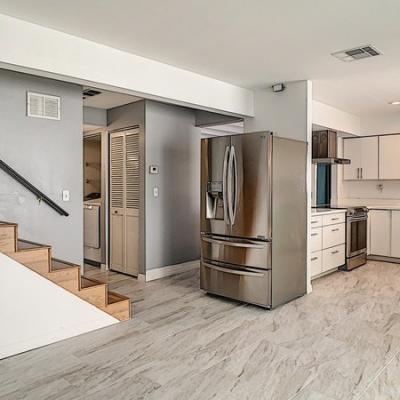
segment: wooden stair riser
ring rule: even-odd
[[[106,306],[105,311],[116,318],[121,321],[125,321],[130,319],[131,317],[131,304],[129,299],[127,299],[114,303],[110,304]]]
[[[65,289],[74,293],[79,293],[80,269],[79,267],[70,268],[59,270],[53,271],[43,274],[47,278]]]
[[[100,285],[81,289],[76,293],[77,295],[88,302],[105,311],[107,295],[107,284],[102,284],[104,285]]]
[[[35,248],[27,250],[21,251],[8,254],[10,257],[38,273],[43,275],[49,272],[50,270],[51,250],[48,248]]]
[[[5,253],[14,252],[16,251],[17,228],[17,226],[1,225],[0,223],[0,251]]]

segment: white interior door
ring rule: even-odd
[[[139,271],[139,207],[140,181],[139,162],[140,158],[139,149],[139,133],[137,129],[133,131],[112,133],[110,139],[110,195],[111,199],[110,222],[110,269],[136,276],[137,276]]]

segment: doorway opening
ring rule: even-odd
[[[140,211],[144,197],[141,176],[143,172],[140,159],[144,159],[143,150],[139,145],[143,131],[142,121],[135,120],[134,110],[141,108],[142,99],[133,96],[86,87],[83,91],[83,164],[84,252],[85,266],[99,267],[137,277],[144,272],[140,260],[141,244],[144,239],[140,237],[140,228],[143,224],[144,215]]]

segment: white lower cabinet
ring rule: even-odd
[[[400,211],[397,211],[393,210],[392,212],[391,225],[391,256],[393,257],[400,258]]]
[[[325,272],[338,267],[344,264],[345,260],[345,244],[343,244],[323,250],[322,255],[322,272]]]
[[[311,276],[315,276],[321,274],[322,272],[322,251],[316,251],[318,252],[314,252],[311,256],[311,263],[310,261],[311,269]]]
[[[322,248],[324,249],[332,247],[338,245],[336,244],[341,244],[345,243],[346,237],[345,227],[345,223],[335,224],[337,225],[324,226],[323,229],[323,240],[322,244],[323,244]]]
[[[388,210],[371,210],[369,214],[370,222],[370,255],[388,256],[387,257],[391,256],[391,217],[392,211]]]
[[[377,256],[400,258],[400,210],[370,210],[369,215],[369,254]]]
[[[311,278],[318,276],[321,274],[339,267],[345,263],[345,250],[346,234],[345,213],[334,213],[321,216],[312,216],[311,222],[315,222],[311,225],[310,236],[310,248],[311,252],[310,261],[310,270]]]

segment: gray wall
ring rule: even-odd
[[[200,197],[200,129],[194,127],[195,121],[194,111],[176,106],[164,104],[152,101],[146,101],[146,248],[146,270],[199,259],[200,253],[199,247]],[[159,175],[152,175],[148,173],[149,165],[159,165]],[[153,186],[159,186],[159,197],[155,198],[153,194]]]
[[[106,126],[107,124],[107,110],[93,107],[84,106],[83,109],[83,122],[84,124],[100,126]]]
[[[19,223],[19,237],[52,245],[54,256],[81,264],[83,259],[83,177],[82,144],[82,90],[80,86],[9,71],[0,70],[0,138],[1,142],[0,153],[2,159],[70,213],[69,217],[61,216],[45,204],[39,204],[35,196],[0,170],[0,219]],[[61,121],[26,117],[26,91],[33,91],[61,97]],[[62,202],[62,189],[70,189],[70,202]]]

